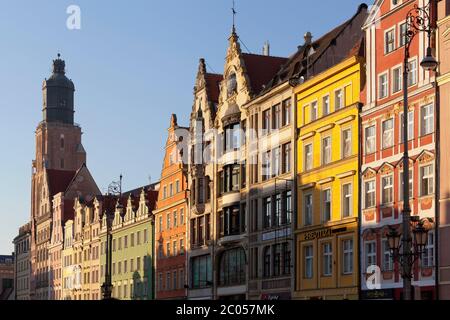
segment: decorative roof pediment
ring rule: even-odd
[[[427,150],[423,150],[419,155],[417,158],[417,161],[421,164],[425,164],[433,161],[435,157],[434,158],[434,153],[431,152]]]
[[[369,168],[365,169],[362,173],[362,177],[365,179],[371,179],[376,177],[376,170],[372,168]]]
[[[393,172],[395,167],[391,164],[387,162],[384,162],[381,166],[378,171],[382,174],[384,175],[389,174]]]

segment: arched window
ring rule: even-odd
[[[219,273],[220,277],[219,281],[221,286],[240,285],[245,283],[245,270],[246,260],[245,253],[244,249],[240,247],[225,251],[222,255],[220,259],[220,271]]]
[[[237,82],[236,75],[235,73],[231,73],[228,78],[227,83],[227,90],[228,98],[237,92]]]
[[[60,148],[63,149],[65,148],[65,139],[64,135],[61,135],[60,138]]]

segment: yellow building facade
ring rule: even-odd
[[[295,286],[293,299],[358,299],[358,217],[359,167],[358,163],[359,143],[359,111],[361,99],[363,59],[354,55],[294,88],[297,105],[297,127],[298,131],[297,148],[297,171],[298,175],[297,206],[297,223],[295,228],[296,254],[296,273]]]

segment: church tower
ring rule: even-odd
[[[65,62],[58,53],[57,59],[53,60],[53,71],[49,78],[44,80],[42,88],[43,94],[43,119],[38,125],[35,133],[36,143],[36,157],[32,164],[31,217],[32,230],[31,253],[31,261],[32,267],[30,289],[31,299],[45,300],[50,298],[49,280],[56,275],[49,273],[49,262],[48,251],[53,227],[52,223],[53,209],[53,196],[61,192],[65,192],[74,179],[78,179],[75,183],[81,184],[80,170],[86,171],[86,154],[81,141],[82,132],[80,126],[74,123],[74,94],[75,88],[73,82],[65,76]],[[97,192],[98,188],[94,187],[89,188]],[[90,178],[90,174],[84,175]]]

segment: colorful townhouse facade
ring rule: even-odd
[[[367,6],[361,5],[355,15],[349,20],[314,42],[305,42],[305,69],[295,76],[294,90],[297,112],[297,164],[298,211],[295,231],[296,251],[296,282],[293,299],[358,299],[359,288],[358,275],[358,224],[359,208],[358,204],[359,184],[358,178],[359,166],[359,112],[363,98],[362,93],[364,85],[364,39],[361,27],[367,16]]]
[[[292,95],[292,90],[288,80],[292,65],[291,60],[283,65],[260,93],[242,108],[247,114],[249,132],[246,148],[248,163],[248,181],[249,185],[248,200],[247,230],[249,241],[248,258],[249,262],[248,281],[248,299],[255,300],[291,300],[294,268],[292,228],[294,213],[295,172],[294,163],[294,146],[295,142]],[[264,49],[264,54],[270,55],[270,49],[267,43]]]
[[[214,180],[216,164],[213,158],[213,154],[217,136],[214,127],[218,101],[220,84],[223,79],[223,75],[206,72],[206,63],[204,59],[200,59],[194,90],[194,101],[190,119],[189,133],[190,137],[184,160],[188,162],[188,187],[191,191],[189,195],[189,203],[186,227],[186,238],[187,260],[186,265],[188,293],[188,299],[193,300],[207,299],[214,300],[213,272],[214,246],[211,245],[216,224],[215,205],[215,185]]]
[[[30,252],[31,230],[31,224],[27,223],[19,228],[19,233],[13,241],[14,247],[15,266],[14,267],[14,286],[15,290],[14,300],[29,300],[30,294],[30,271],[31,267],[30,262]]]
[[[186,243],[188,199],[188,194],[196,191],[187,189],[187,166],[183,163],[179,145],[186,135],[188,128],[179,126],[176,115],[172,114],[166,142],[161,174],[160,187],[156,208],[153,213],[155,224],[155,269],[156,299],[187,299],[186,264]]]
[[[402,299],[403,283],[400,273],[399,263],[392,260],[387,240],[387,233],[391,226],[400,230],[402,220],[403,200],[402,176],[403,172],[403,88],[402,78],[405,47],[406,18],[408,13],[415,6],[424,7],[428,4],[423,0],[412,1],[376,1],[363,28],[366,35],[366,59],[367,99],[361,113],[361,247],[360,253],[362,298]],[[408,118],[410,199],[411,215],[431,219],[425,226],[430,229],[425,253],[414,263],[412,284],[414,300],[433,299],[436,294],[436,281],[435,258],[436,234],[434,228],[436,223],[435,178],[436,141],[435,127],[436,99],[435,78],[433,72],[428,72],[419,66],[425,55],[428,44],[426,32],[419,32],[411,42],[408,64]],[[379,290],[369,290],[367,282],[374,266],[380,270]]]
[[[106,210],[114,209],[114,219],[112,223],[112,272],[113,298],[123,300],[151,300],[155,298],[154,287],[154,231],[153,212],[155,208],[158,191],[158,184],[154,184],[128,192],[116,198],[112,199],[113,207],[105,202],[112,202],[104,196],[103,200],[96,199],[96,207],[100,210],[102,219],[100,235],[101,243],[100,248],[100,263],[101,267],[100,278],[100,286],[104,283],[105,277],[106,247]]]
[[[439,222],[438,238],[439,244],[437,251],[438,296],[441,299],[450,300],[450,253],[445,244],[450,242],[450,181],[445,173],[450,172],[450,161],[447,156],[450,152],[450,141],[448,138],[450,134],[448,123],[450,122],[450,26],[450,1],[446,0],[444,1],[437,1],[437,59],[439,63],[437,76],[438,92],[437,102],[439,106],[436,109],[437,113],[436,126],[436,133],[439,146],[439,164],[436,164],[436,172],[439,173],[436,180],[438,187],[436,191],[439,205],[437,219]]]

